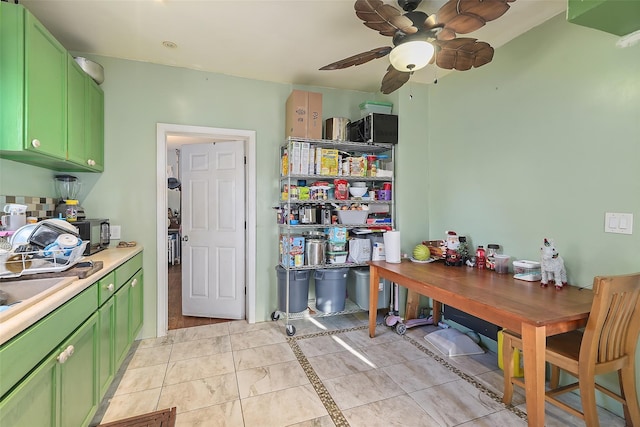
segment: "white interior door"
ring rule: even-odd
[[[236,319],[243,319],[245,315],[245,178],[244,145],[242,141],[182,145],[180,159],[182,190],[182,315]]]

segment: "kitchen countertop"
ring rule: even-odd
[[[61,277],[60,283],[55,285],[51,294],[20,311],[12,313],[10,309],[0,313],[0,346],[53,311],[57,308],[77,295],[94,283],[143,250],[142,246],[136,245],[135,247],[117,248],[113,247],[99,252],[89,257],[84,257],[81,261],[103,261],[103,268],[85,279],[80,279],[76,277]],[[24,276],[24,279],[38,279],[38,274]]]

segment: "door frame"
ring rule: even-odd
[[[256,203],[256,132],[249,130],[228,129],[198,126],[161,123],[157,123],[156,131],[157,135],[157,219],[157,333],[158,337],[166,336],[168,331],[168,266],[166,214],[168,208],[167,195],[167,137],[173,135],[206,138],[216,141],[240,141],[244,143],[246,161],[245,180],[245,213],[246,223],[245,246],[245,282],[246,286],[245,307],[245,318],[250,323],[255,323],[256,297],[256,226],[257,222]]]

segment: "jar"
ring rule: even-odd
[[[499,248],[499,244],[488,244],[487,247],[486,264],[486,268],[490,270],[495,270],[495,256],[498,252]]]
[[[73,222],[77,221],[78,207],[78,201],[76,200],[66,200],[66,209],[65,213],[66,219],[69,222]]]
[[[481,270],[486,268],[486,255],[484,247],[481,245],[477,247],[476,254],[476,267]]]

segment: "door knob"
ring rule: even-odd
[[[182,241],[187,242],[188,242],[189,238],[188,235],[186,235],[182,237]]]

